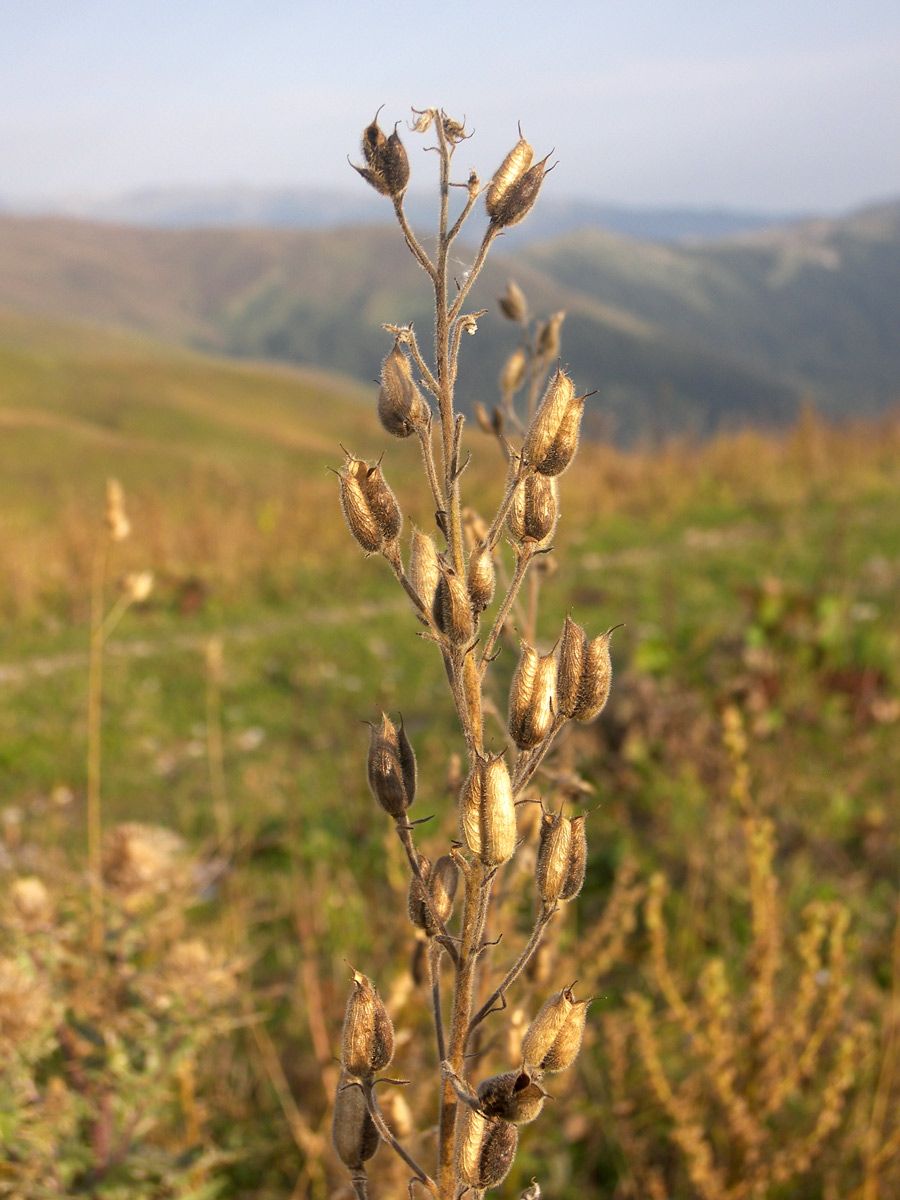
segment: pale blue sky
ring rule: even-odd
[[[635,205],[692,204],[786,210],[837,210],[900,193],[900,4],[895,0],[755,0],[751,3],[643,0],[478,0],[389,4],[256,0],[0,0],[0,199],[109,194],[150,186],[218,184],[356,186],[345,156],[357,156],[359,132],[382,102],[384,124],[409,116],[409,106],[442,105],[455,116],[466,115],[477,136],[457,154],[461,176],[473,165],[486,176],[515,139],[517,119],[540,155],[555,146],[557,194]],[[427,183],[430,158],[413,154],[413,169]]]

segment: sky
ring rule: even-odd
[[[837,212],[900,194],[900,4],[895,0],[532,0],[419,0],[419,4],[289,0],[0,0],[0,200],[13,204],[63,197],[107,197],[145,188],[231,185],[342,188],[361,186],[346,164],[348,155],[359,161],[359,134],[381,104],[383,126],[408,120],[411,107],[441,106],[476,134],[457,151],[460,179],[473,167],[487,179],[516,139],[518,121],[539,157],[552,149],[559,166],[551,178],[557,197],[645,207],[683,205],[788,212]],[[431,186],[435,156],[423,153],[428,140],[407,134],[415,185]]]

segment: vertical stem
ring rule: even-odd
[[[101,767],[103,645],[104,641],[103,598],[109,547],[107,538],[103,537],[94,557],[91,595],[88,694],[87,803],[88,869],[91,919],[90,940],[92,952],[98,956],[102,953],[104,934],[102,868],[101,852],[102,828],[100,785]]]

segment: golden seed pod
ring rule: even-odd
[[[572,844],[572,824],[561,812],[543,814],[541,823],[539,845],[536,867],[536,878],[539,896],[546,906],[552,906],[561,898],[569,872]]]
[[[370,741],[367,759],[367,778],[375,800],[395,820],[402,820],[415,797],[417,772],[415,755],[404,728],[402,717],[399,732],[384,712],[381,727],[370,726]]]
[[[492,178],[486,193],[485,204],[489,216],[494,217],[502,200],[516,183],[523,178],[533,161],[533,150],[529,143],[522,137],[520,128],[520,137],[514,147],[506,156]]]
[[[393,1056],[394,1042],[393,1026],[382,1001],[368,978],[354,970],[345,1015],[342,1034],[342,1063],[345,1070],[354,1077],[360,1078],[368,1076],[388,1066]]]
[[[571,840],[568,867],[562,889],[559,896],[559,900],[568,901],[576,897],[582,889],[586,873],[587,859],[586,816],[583,814],[569,821],[571,832]]]
[[[496,577],[492,554],[487,546],[482,544],[474,547],[470,554],[468,572],[468,592],[473,612],[480,613],[489,605],[493,597]]]
[[[486,1116],[509,1121],[517,1125],[527,1124],[536,1119],[542,1110],[546,1094],[527,1071],[511,1071],[485,1079],[477,1088],[477,1095]]]
[[[583,629],[567,615],[558,648],[556,692],[556,701],[557,711],[563,716],[571,718],[576,710],[581,689],[587,643],[586,635]]]
[[[509,733],[519,749],[530,749],[542,742],[553,726],[554,714],[554,697],[556,677],[556,662],[553,653],[541,656],[527,643],[523,643],[519,662],[513,676],[510,689],[508,720]]]
[[[525,435],[522,452],[526,462],[540,470],[538,465],[544,458],[552,446],[574,397],[574,382],[559,366],[556,372],[549,382],[541,401]],[[546,474],[554,474],[557,472],[542,472]]]
[[[429,881],[429,889],[434,907],[441,919],[446,924],[452,915],[460,868],[450,855],[442,855],[433,867]],[[426,909],[426,932],[432,937],[438,932],[430,912]]]
[[[546,322],[542,323],[538,330],[536,340],[538,354],[546,360],[551,360],[559,355],[561,340],[560,334],[561,326],[567,314],[564,310],[551,315]]]
[[[533,166],[511,184],[498,199],[491,214],[491,221],[494,226],[500,228],[510,227],[522,221],[530,211],[536,201],[546,173],[547,156]]]
[[[522,1043],[522,1056],[525,1067],[539,1068],[576,1004],[571,989],[567,988],[556,993],[545,1002],[527,1030]]]
[[[513,1162],[517,1148],[518,1132],[516,1125],[502,1120],[490,1120],[467,1105],[463,1110],[456,1139],[455,1158],[457,1173],[460,1180],[468,1188],[483,1190],[494,1187],[504,1180]]]
[[[587,1011],[592,999],[576,1002],[540,1063],[540,1069],[547,1072],[558,1072],[566,1070],[573,1064],[581,1049],[586,1021]]]
[[[507,861],[515,851],[517,834],[515,809],[510,776],[502,755],[484,757],[477,755],[460,793],[459,812],[462,837],[471,852],[487,867],[496,867]]]
[[[402,525],[402,514],[395,497],[385,479],[379,463],[368,469],[364,489],[371,513],[386,544],[395,541],[399,535]]]
[[[609,648],[612,628],[605,633],[595,638],[586,645],[581,685],[577,702],[572,713],[573,719],[581,721],[591,721],[602,711],[609,697],[612,675],[612,666]]]
[[[413,379],[409,359],[396,342],[393,348],[383,361],[381,376],[381,386],[378,399],[378,414],[383,427],[392,435],[401,438],[409,437],[426,423],[427,405]]]
[[[502,396],[510,396],[520,389],[525,381],[527,370],[527,357],[523,347],[518,347],[505,362],[499,377],[499,384]]]
[[[514,281],[510,280],[507,285],[506,291],[503,296],[498,298],[498,303],[502,313],[510,320],[521,324],[527,318],[527,303],[524,293]]]
[[[428,909],[424,894],[423,886],[415,875],[411,873],[408,895],[408,914],[411,922],[417,929],[426,930]],[[431,861],[423,854],[418,854],[418,867],[427,888],[431,874]]]
[[[362,1087],[353,1081],[346,1071],[341,1071],[335,1098],[332,1134],[334,1147],[341,1161],[351,1170],[360,1170],[364,1162],[374,1155],[380,1142],[380,1135],[368,1111]]]
[[[529,474],[518,485],[506,520],[507,528],[517,542],[535,542],[537,549],[546,549],[550,543],[559,517],[558,488],[556,478],[537,474]]]
[[[466,645],[472,641],[474,634],[474,624],[471,601],[466,583],[443,558],[438,558],[438,564],[440,573],[434,601],[433,614],[438,627],[454,645]]]
[[[573,397],[567,410],[564,415],[553,440],[542,457],[533,464],[540,473],[549,476],[558,476],[564,473],[572,463],[578,448],[581,423],[587,395],[579,397]]]
[[[409,568],[410,583],[426,609],[431,612],[434,607],[436,593],[440,576],[438,554],[432,537],[415,528],[412,535]],[[421,622],[427,624],[426,619],[414,605],[414,611]]]
[[[402,515],[396,500],[381,471],[379,463],[371,467],[364,461],[348,455],[344,468],[339,474],[341,507],[351,532],[362,548],[368,553],[379,551],[387,544],[396,540],[402,526]]]
[[[471,549],[487,540],[490,530],[489,525],[479,513],[470,507],[462,509],[462,516],[467,546]]]

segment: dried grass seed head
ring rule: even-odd
[[[406,438],[426,425],[428,406],[413,379],[410,362],[397,341],[383,361],[381,375],[381,384],[378,400],[378,413],[380,421],[387,432],[399,438]]]
[[[556,671],[556,661],[553,653],[541,656],[528,643],[523,642],[519,660],[511,682],[509,698],[508,727],[510,735],[519,749],[530,749],[540,744],[552,729],[554,720]]]
[[[342,1071],[338,1083],[335,1099],[332,1129],[332,1139],[335,1150],[344,1165],[351,1170],[360,1170],[365,1162],[375,1154],[380,1142],[380,1135],[368,1110],[362,1087],[351,1078],[346,1071]]]
[[[406,734],[402,718],[398,729],[387,715],[383,713],[381,727],[370,726],[370,740],[367,761],[367,777],[370,788],[377,803],[395,820],[402,819],[415,798],[417,774],[415,754]]]
[[[394,1042],[393,1027],[384,1005],[371,982],[367,977],[354,970],[346,1008],[342,1034],[342,1065],[347,1072],[357,1078],[365,1078],[388,1066],[393,1056]]]
[[[460,826],[462,837],[469,849],[485,866],[494,867],[505,863],[514,853],[517,839],[516,814],[509,771],[502,755],[476,755],[469,774],[461,789],[459,806]]]

